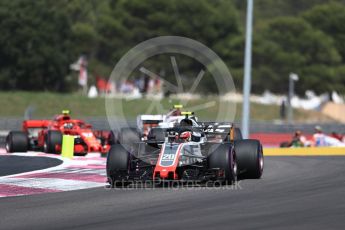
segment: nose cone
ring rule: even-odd
[[[169,171],[164,169],[158,172],[157,170],[154,174],[154,178],[156,179],[169,180],[174,180],[178,179],[177,174],[172,171]]]
[[[168,175],[168,171],[164,169],[161,171],[160,170],[160,174],[159,174],[161,179],[167,179]]]

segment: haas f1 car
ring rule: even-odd
[[[122,186],[127,185],[133,182],[144,181],[178,181],[182,182],[189,181],[194,181],[202,183],[206,183],[213,181],[224,183],[230,183],[234,182],[239,178],[244,179],[248,178],[257,179],[261,178],[263,172],[264,164],[262,145],[258,140],[242,139],[240,130],[231,124],[220,123],[197,124],[186,116],[179,125],[174,127],[165,129],[161,128],[151,128],[147,141],[140,141],[139,137],[133,138],[133,143],[112,145],[107,156],[107,163],[106,168],[108,181],[111,186]],[[133,128],[131,136],[127,131],[128,138],[138,135]]]
[[[68,111],[63,111],[63,114],[58,115],[52,120],[24,120],[22,126],[22,131],[11,131],[6,138],[6,148],[7,152],[25,152],[29,150],[34,151],[43,151],[46,153],[53,153],[57,154],[61,152],[62,146],[62,135],[69,135],[74,136],[74,154],[79,155],[85,155],[90,152],[99,152],[106,154],[110,149],[109,141],[110,131],[96,131],[92,130],[92,126],[81,120],[76,120],[71,118]]]

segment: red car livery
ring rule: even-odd
[[[62,145],[62,135],[69,135],[74,136],[74,153],[77,155],[84,155],[90,152],[99,152],[106,154],[109,149],[109,141],[110,131],[97,131],[93,130],[91,125],[86,123],[82,120],[72,119],[70,116],[68,111],[63,111],[63,113],[57,116],[52,120],[23,120],[22,131],[11,131],[6,138],[6,148],[8,152],[25,152],[29,150],[36,151],[43,151],[47,153],[60,153]]]

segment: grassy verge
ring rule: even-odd
[[[34,109],[34,116],[38,118],[49,118],[65,109],[70,109],[74,117],[102,117],[106,116],[105,103],[105,98],[96,98],[92,99],[76,94],[62,94],[43,92],[0,92],[0,117],[23,117],[25,110],[31,105]],[[123,113],[128,119],[133,119],[139,114],[145,113],[149,112],[153,101],[148,99],[125,100],[117,99],[112,99],[115,104],[121,103],[123,107]],[[251,119],[261,121],[271,121],[279,119],[279,107],[272,105],[263,105],[251,103]],[[331,121],[331,119],[315,111],[295,110],[295,119],[300,122]],[[201,120],[209,120],[214,119],[220,104],[216,102],[213,106],[200,110],[196,111]],[[214,102],[216,99],[211,97],[198,100],[188,101],[188,106],[184,109],[194,108],[209,102]],[[155,104],[163,107],[166,111],[179,101],[164,99]],[[241,104],[236,104],[236,120],[240,120],[242,108]],[[120,109],[115,111],[115,115],[122,114]],[[152,108],[151,113],[156,113],[158,109]]]

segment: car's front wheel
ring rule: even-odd
[[[125,148],[120,144],[114,144],[116,145],[112,145],[107,155],[106,170],[108,180],[109,184],[113,187],[117,187],[127,185],[127,181],[123,181],[123,176],[127,176],[129,168],[129,154]]]
[[[208,163],[210,169],[217,169],[222,170],[224,178],[226,183],[232,183],[236,181],[237,179],[238,170],[237,161],[237,156],[232,145],[230,144],[213,144],[209,149]]]
[[[138,130],[135,128],[131,128],[125,127],[127,128],[122,128],[120,133],[119,136],[119,143],[122,144],[133,144],[139,142],[140,142],[140,136]]]
[[[53,130],[49,130],[45,136],[44,147],[44,151],[45,153],[49,153],[58,154],[57,150],[56,152],[56,147],[57,145],[61,146],[62,144],[62,136],[61,132]]]

